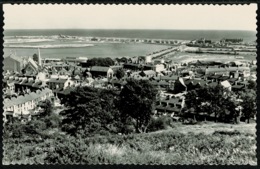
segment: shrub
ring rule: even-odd
[[[152,119],[149,125],[147,130],[150,131],[155,131],[165,129],[167,129],[167,127],[172,125],[172,121],[171,117],[167,116],[163,116],[156,118],[152,118]]]
[[[218,130],[214,132],[213,135],[227,135],[231,136],[236,135],[241,135],[241,132],[237,130],[231,130],[233,131],[225,130]]]
[[[61,117],[60,119],[59,115],[53,113],[50,115],[45,117],[44,121],[45,121],[47,127],[50,128],[48,127],[52,128],[56,128],[60,126],[61,122]]]

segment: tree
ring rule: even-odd
[[[41,114],[42,117],[50,116],[53,112],[53,106],[50,100],[46,99],[48,100],[43,101],[41,105],[39,105],[43,108],[43,112]]]
[[[256,91],[256,86],[257,86],[255,81],[251,80],[248,81],[249,85],[248,83],[248,89],[252,89]]]
[[[71,134],[75,134],[82,131],[87,134],[96,134],[102,130],[110,131],[114,130],[113,128],[118,116],[118,111],[115,105],[115,101],[119,95],[115,91],[106,89],[99,89],[88,87],[77,87],[74,91],[70,92],[66,100],[62,100],[66,107],[66,110],[60,114],[63,116],[62,125],[63,123],[62,129],[66,131]]]
[[[99,98],[97,94],[97,89],[93,88],[85,87],[78,87],[73,91],[71,91],[67,98],[68,99],[63,100],[66,107],[66,110],[60,114],[63,116],[62,125],[63,123],[62,129],[70,133],[71,134],[76,134],[76,132],[80,130],[84,130],[86,131],[90,129],[89,126],[90,124],[95,122],[97,116],[101,110],[99,103]]]
[[[115,75],[118,79],[122,79],[120,78],[124,77],[125,73],[125,71],[121,68],[117,70],[115,74]]]
[[[247,119],[247,123],[249,123],[250,118],[254,117],[256,114],[256,94],[254,90],[248,90],[248,91],[241,93],[240,94],[242,101],[241,105],[243,109],[242,108],[243,116]]]
[[[224,89],[221,85],[217,85],[216,87],[209,87],[199,88],[189,91],[186,96],[186,105],[188,109],[192,108],[194,109],[194,113],[198,113],[202,111],[208,113],[209,115],[214,114],[215,120],[216,122],[219,117],[223,117],[224,119],[228,118],[230,118],[226,120],[229,121],[238,115],[235,112],[234,114],[236,105],[234,100],[232,99],[233,93],[229,91]]]
[[[89,59],[85,65],[88,67],[97,66],[103,66],[108,67],[114,65],[114,61],[110,58],[109,57],[107,58],[95,58]]]
[[[105,130],[109,130],[111,132],[117,132],[118,123],[122,122],[121,121],[119,112],[118,107],[118,100],[119,92],[111,89],[104,89],[99,91],[100,103],[100,104],[102,110],[100,113],[100,117],[101,127],[107,129]]]
[[[33,60],[37,62],[38,64],[38,55],[37,54],[33,54]]]
[[[133,119],[136,132],[145,132],[148,125],[151,119],[154,110],[156,99],[157,90],[147,81],[140,80],[140,81],[132,79],[130,80],[129,80],[120,93],[119,100],[120,105],[119,110],[121,111],[121,115],[125,120],[129,117]]]

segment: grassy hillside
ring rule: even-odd
[[[143,134],[134,134],[123,136],[119,135],[99,136],[88,138],[66,136],[59,133],[46,134],[36,137],[29,137],[21,139],[4,139],[4,157],[3,164],[20,163],[62,163],[105,164],[195,164],[245,164],[256,165],[256,155],[255,124],[241,124],[237,125],[223,124],[215,124],[207,124],[191,126],[179,125],[174,128],[166,130]]]

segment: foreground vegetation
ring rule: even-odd
[[[43,132],[36,134],[32,137],[24,136],[20,138],[4,138],[4,153],[3,164],[15,164],[19,163],[24,164],[50,163],[67,164],[129,164],[224,164],[245,164],[256,165],[256,155],[255,150],[256,146],[255,133],[239,131],[235,129],[224,130],[215,125],[215,131],[210,133],[192,132],[179,132],[178,126],[165,131],[139,134],[121,135],[114,135],[87,137],[83,138],[81,135],[73,136],[65,135],[59,132]],[[208,124],[203,124],[204,128],[208,128]],[[246,124],[253,128],[253,124]],[[234,127],[240,125],[233,125]]]

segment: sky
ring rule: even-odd
[[[167,5],[56,5],[15,5],[3,4],[4,14],[4,20],[5,24],[4,29],[174,29],[225,30],[256,30],[256,14],[257,6],[256,4],[244,5]]]

